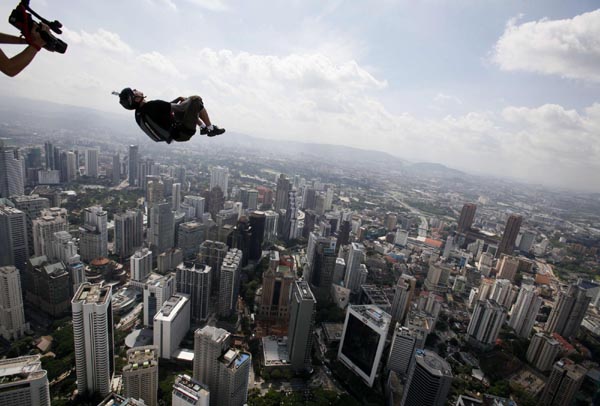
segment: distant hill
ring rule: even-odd
[[[431,163],[421,162],[417,163],[411,164],[406,167],[406,171],[417,175],[426,176],[430,176],[448,178],[463,177],[468,175],[461,171],[454,169],[448,167],[442,164],[436,163]]]

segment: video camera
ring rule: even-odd
[[[44,47],[47,50],[51,52],[65,53],[68,45],[64,42],[53,35],[50,31],[40,30],[39,23],[33,20],[32,14],[40,20],[40,22],[45,24],[53,31],[57,34],[62,34],[62,24],[58,21],[51,22],[43,18],[29,7],[29,0],[21,0],[19,4],[12,12],[9,18],[9,23],[19,29],[24,37],[28,39],[33,28],[37,29],[41,37],[46,43]]]

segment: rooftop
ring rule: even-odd
[[[350,309],[369,321],[374,324],[381,328],[385,328],[390,323],[391,319],[390,315],[375,305],[370,304],[368,305],[356,305],[350,306]]]
[[[196,401],[202,396],[206,397],[209,393],[208,387],[200,382],[193,379],[188,375],[178,375],[173,386],[173,391],[176,392],[177,391],[183,393],[187,397],[191,398]]]
[[[242,351],[231,348],[222,355],[219,359],[219,361],[226,365],[230,369],[237,369],[245,363],[250,360],[251,356],[250,354]]]
[[[330,342],[341,341],[343,330],[343,323],[323,323],[321,324],[326,340]]]
[[[125,366],[124,369],[131,369],[146,368],[152,366],[157,365],[157,347],[153,346],[146,346],[142,347],[137,347],[127,350],[127,357],[128,365]]]
[[[275,366],[289,365],[290,362],[287,347],[287,337],[266,336],[262,338],[263,354],[264,362],[266,367]]]
[[[101,304],[106,302],[110,297],[111,290],[110,286],[104,286],[100,284],[95,284],[83,283],[80,287],[75,296],[73,300],[74,302],[78,301],[82,301],[87,304]]]
[[[170,297],[163,305],[154,318],[165,319],[173,319],[178,312],[189,300],[187,295],[181,294],[177,294]]]
[[[438,376],[452,376],[451,368],[449,364],[445,360],[435,353],[427,350],[422,350],[418,349],[415,355],[417,361],[421,361],[423,365],[427,368],[429,372]]]
[[[316,301],[307,281],[300,280],[295,282],[298,288],[298,292],[300,293],[302,301],[303,300],[309,300]]]
[[[0,385],[8,385],[23,381],[38,379],[46,375],[46,371],[42,369],[39,355],[34,355],[30,356],[26,356],[15,358],[0,360]]]
[[[114,393],[110,393],[98,406],[147,406],[143,400],[138,400],[131,398],[126,398],[120,395]]]
[[[212,326],[206,326],[195,331],[195,336],[199,336],[202,335],[210,337],[214,341],[220,343],[227,339],[231,334],[226,330]]]

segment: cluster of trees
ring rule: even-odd
[[[360,404],[347,394],[339,394],[335,392],[317,388],[317,389],[301,392],[287,392],[270,390],[265,394],[261,396],[260,390],[256,389],[252,389],[249,394],[248,401],[248,406],[291,406],[295,405],[316,406],[357,406]]]

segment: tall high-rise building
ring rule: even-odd
[[[503,323],[506,317],[506,310],[499,304],[492,300],[481,300],[476,303],[467,331],[469,342],[482,348],[491,348],[495,343]]]
[[[289,322],[287,348],[292,369],[299,372],[304,371],[311,371],[311,354],[314,326],[314,319],[316,308],[316,300],[307,282],[301,280],[295,282],[292,286],[290,305],[290,318]]]
[[[69,274],[66,270],[65,265],[61,262],[47,261],[47,257],[31,257],[27,262],[27,266],[22,275],[25,299],[31,305],[37,310],[58,319],[68,313],[70,309],[71,289],[71,285]]]
[[[277,236],[278,224],[279,218],[279,214],[274,211],[270,210],[265,212],[265,224],[264,241],[271,243],[274,242]]]
[[[214,289],[218,289],[220,281],[220,272],[223,261],[228,252],[229,248],[224,242],[209,240],[205,240],[200,244],[198,258],[201,263],[211,267],[213,278],[212,283]]]
[[[291,184],[288,178],[284,174],[280,174],[279,178],[277,180],[277,186],[276,191],[275,202],[274,207],[275,211],[284,210],[288,209],[288,199],[289,193],[292,189]]]
[[[149,208],[150,207],[164,200],[166,195],[165,190],[165,185],[163,181],[157,176],[148,176],[147,179],[148,179],[146,187],[147,189],[146,197]]]
[[[547,322],[545,328],[549,332],[555,332],[564,337],[568,337],[575,336],[582,322],[591,300],[586,289],[579,284],[570,284],[566,290],[560,292],[555,305],[550,314]]]
[[[75,352],[75,364],[77,380],[77,387],[79,394],[88,393],[98,393],[105,397],[110,391],[114,369],[114,346],[112,302],[111,287],[98,284],[82,283],[71,301],[72,310]]]
[[[348,259],[346,262],[346,271],[344,281],[344,286],[349,289],[354,293],[358,293],[360,290],[360,286],[366,278],[366,267],[361,267],[365,254],[364,246],[360,243],[351,243],[348,255]]]
[[[206,326],[195,331],[194,358],[194,379],[206,384],[210,392],[210,406],[243,406],[247,400],[248,384],[251,360],[251,354],[231,348],[231,334],[225,330],[210,326]]]
[[[119,184],[121,180],[121,162],[119,153],[117,153],[113,155],[112,166],[112,178],[113,184]]]
[[[62,261],[65,264],[70,264],[79,260],[80,258],[77,252],[77,246],[75,240],[69,232],[65,231],[61,231],[54,233],[50,250],[51,254],[48,258],[50,260]]]
[[[86,149],[85,168],[85,172],[88,177],[97,178],[98,176],[98,149]]]
[[[348,306],[341,340],[338,352],[338,359],[347,367],[360,377],[369,387],[373,385],[382,355],[391,319],[389,315],[374,305]]]
[[[136,251],[130,258],[130,270],[131,274],[130,276],[131,280],[140,282],[145,281],[148,276],[152,270],[152,251],[146,248]]]
[[[549,371],[552,367],[562,348],[560,342],[551,335],[540,331],[533,336],[527,350],[526,357],[527,361],[540,371],[545,372]]]
[[[144,286],[143,299],[144,313],[144,325],[148,327],[153,326],[153,319],[159,309],[161,308],[165,301],[175,294],[175,275],[171,273],[166,275],[152,274],[148,277]]]
[[[457,230],[460,234],[470,230],[472,226],[476,212],[476,205],[472,203],[465,203],[461,211],[460,217],[459,217]]]
[[[20,273],[18,269],[13,266],[0,267],[0,292],[3,292],[0,296],[0,336],[7,340],[15,340],[21,338],[28,329],[28,325],[25,320],[21,282]]]
[[[160,254],[174,247],[174,216],[171,210],[171,205],[167,202],[164,201],[153,205],[150,209],[149,227],[148,234],[148,239],[153,252]]]
[[[450,365],[442,358],[434,352],[426,350],[417,350],[415,354],[415,360],[407,381],[401,403],[402,406],[415,406],[419,405],[438,406],[444,406],[452,383],[452,371]]]
[[[66,182],[72,182],[77,178],[78,174],[77,157],[75,153],[71,151],[67,151],[65,154],[65,166],[66,166],[65,170]]]
[[[139,155],[138,157],[139,147],[136,145],[130,145],[128,153],[128,180],[131,187],[135,186],[142,187],[138,182],[138,165]]]
[[[242,252],[235,248],[229,250],[224,259],[221,266],[219,287],[218,310],[219,316],[228,317],[236,310],[239,288],[240,278],[240,272],[242,260]]]
[[[205,384],[198,381],[185,374],[177,376],[173,385],[172,398],[171,406],[210,406],[210,392]]]
[[[292,240],[298,236],[298,208],[296,198],[296,190],[291,190],[288,194],[287,205],[284,218],[282,224],[282,230],[281,237],[286,241]]]
[[[587,372],[586,368],[576,364],[570,359],[564,358],[555,363],[549,378],[545,386],[540,399],[540,404],[547,406],[568,406],[572,404],[573,400],[585,378]]]
[[[114,219],[115,228],[114,249],[114,253],[122,259],[126,258],[132,255],[136,249],[140,248],[143,244],[143,215],[141,211],[137,209],[132,209],[120,214],[115,214]]]
[[[387,362],[387,370],[393,371],[402,376],[407,376],[413,363],[414,359],[415,351],[419,349],[423,349],[427,333],[424,329],[404,327],[399,324],[401,323],[396,323],[394,328],[392,341]]]
[[[172,210],[174,211],[178,211],[180,210],[181,202],[181,184],[179,183],[174,183],[172,186]]]
[[[51,406],[51,400],[49,390],[49,384],[46,371],[42,369],[40,355],[30,355],[16,358],[4,359],[0,360],[0,405],[23,406]]]
[[[153,343],[158,349],[158,357],[166,359],[171,359],[179,346],[181,341],[190,329],[190,314],[191,308],[190,306],[189,295],[178,293],[165,301],[154,317],[153,322]]]
[[[519,233],[522,222],[522,216],[512,214],[508,218],[506,224],[497,252],[496,256],[498,257],[502,254],[512,255],[517,237]]]
[[[101,206],[93,206],[83,210],[84,218],[84,222],[82,227],[80,227],[80,253],[83,261],[89,262],[96,258],[108,256],[108,242],[107,219],[107,211],[103,210]]]
[[[24,164],[23,160],[19,159],[15,148],[5,146],[3,140],[0,140],[0,198],[7,198],[14,195],[24,195],[24,183],[25,179],[24,168]]]
[[[229,168],[217,166],[210,169],[210,190],[217,186],[221,189],[225,198],[227,198],[228,192]]]
[[[513,282],[519,267],[519,261],[517,258],[507,255],[503,255],[500,260],[498,268],[498,272],[497,279],[507,279]]]
[[[542,303],[542,299],[538,294],[536,288],[532,285],[522,285],[519,294],[510,314],[509,326],[514,329],[517,335],[524,338],[528,338],[533,328],[534,323]]]
[[[20,269],[25,269],[26,262],[29,257],[29,252],[27,232],[26,214],[15,208],[8,206],[0,205],[0,236],[2,236],[2,240],[0,243],[0,266],[9,265],[13,265]]]
[[[34,194],[35,195],[21,196],[15,196],[11,198],[12,202],[14,203],[16,208],[24,212],[26,216],[27,228],[27,238],[29,250],[29,256],[34,254],[33,230],[32,225],[33,221],[40,216],[43,209],[47,209],[50,207],[49,200],[38,195]]]
[[[262,247],[264,239],[265,234],[266,216],[264,212],[260,211],[253,211],[249,216],[249,222],[251,229],[251,234],[249,248],[248,258],[253,261],[258,261],[262,254]]]
[[[196,220],[192,220],[179,225],[178,230],[177,247],[181,249],[186,260],[191,260],[197,256],[201,245],[205,239],[207,227],[202,223]]]
[[[252,210],[256,210],[258,206],[258,190],[254,189],[244,188],[240,188],[240,200],[242,204],[243,209]]]
[[[337,257],[335,252],[336,242],[336,238],[321,238],[316,243],[312,263],[307,266],[310,273],[306,278],[310,283],[314,291],[316,297],[320,300],[326,300],[329,296],[333,280],[333,276],[335,269]]]
[[[412,276],[403,274],[399,278],[395,287],[393,302],[392,301],[391,315],[392,325],[396,325],[396,321],[402,325],[407,314],[415,292],[416,286],[416,279]]]
[[[45,142],[44,144],[45,158],[45,165],[47,170],[49,170],[56,169],[54,159],[54,147],[52,143],[50,142]]]
[[[275,321],[283,321],[287,322],[289,315],[289,301],[291,286],[295,279],[295,275],[290,268],[279,264],[279,253],[276,251],[270,251],[270,264],[267,270],[263,273],[262,296],[259,311],[259,316],[261,319]]]
[[[199,219],[201,220],[205,211],[205,198],[200,196],[190,195],[186,195],[182,204],[182,209],[185,209],[187,213],[186,216],[186,220]]]
[[[210,266],[188,261],[186,261],[177,266],[176,272],[176,292],[190,295],[191,307],[191,317],[196,322],[207,321],[209,314],[210,298],[211,290],[212,274]]]
[[[133,347],[127,351],[127,364],[122,368],[123,396],[143,400],[146,406],[156,406],[158,403],[157,395],[158,389],[158,359],[157,348],[154,346]]]
[[[515,300],[517,296],[517,289],[509,280],[505,279],[495,279],[490,292],[487,298],[493,300],[502,306],[506,309],[510,309]]]

